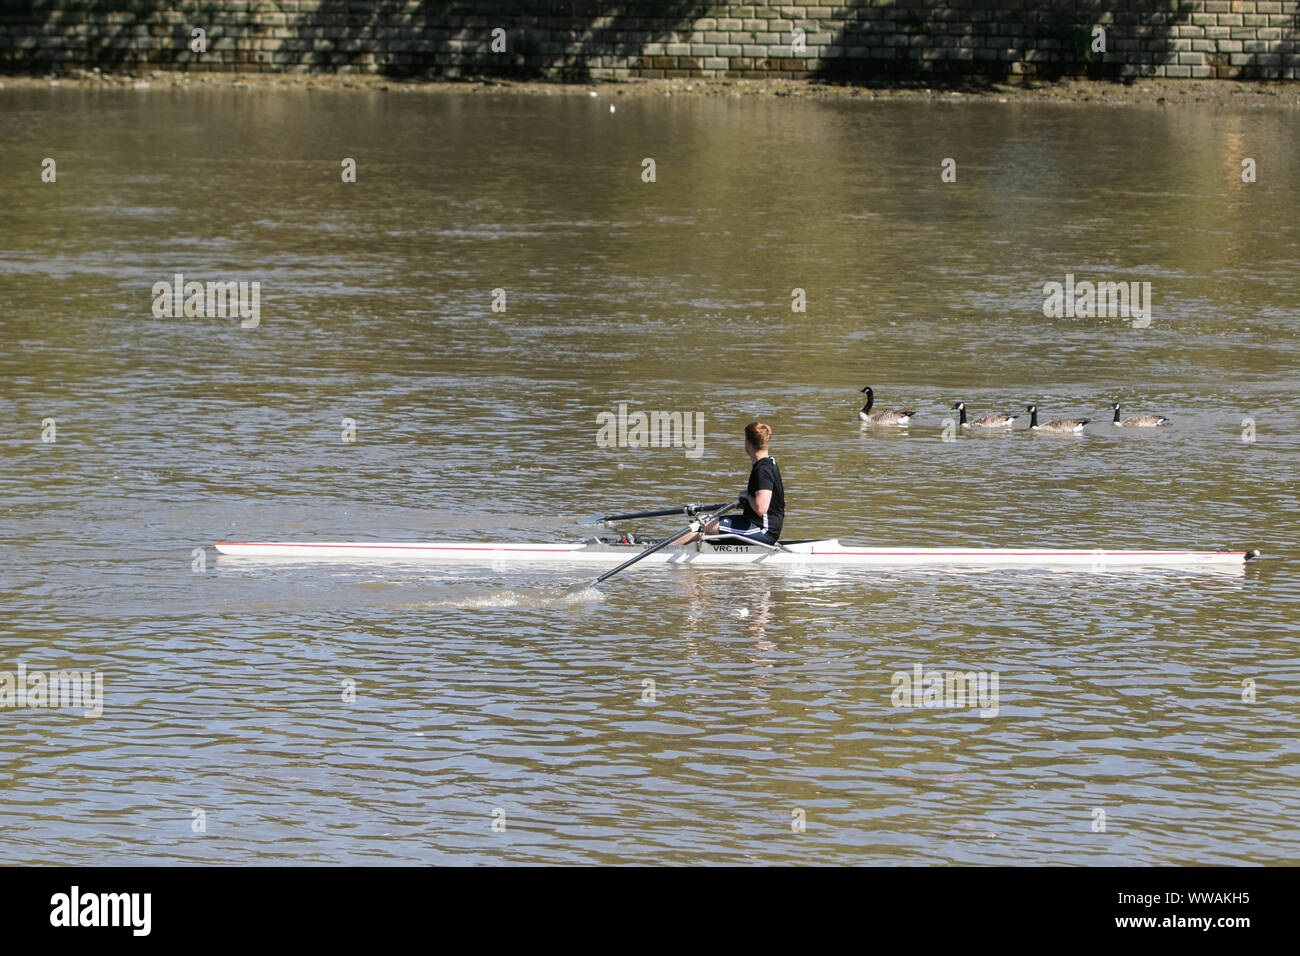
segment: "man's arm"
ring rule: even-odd
[[[752,495],[746,495],[750,500],[750,504],[756,514],[761,516],[766,514],[770,505],[772,494],[772,490],[768,489],[760,489]]]

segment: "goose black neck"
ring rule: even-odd
[[[1113,421],[1118,424],[1121,420],[1120,410],[1118,406],[1114,410],[1114,416]]]
[[[960,418],[959,424],[962,426],[966,425],[967,419],[966,409],[964,405],[959,406]]]

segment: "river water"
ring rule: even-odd
[[[0,671],[97,670],[104,680],[102,715],[32,706],[0,708],[0,862],[155,863],[1283,863],[1300,858],[1297,517],[1300,124],[1287,110],[830,99],[223,90],[77,91],[1,90],[0,449]],[[573,569],[257,563],[216,556],[215,540],[573,540],[585,515],[727,498],[744,484],[743,425],[757,415],[771,424],[790,502],[785,535],[888,545],[1264,549],[1244,573],[942,573],[635,567],[593,594],[566,590],[586,575]],[[151,286],[174,277],[260,282],[260,320],[154,317]],[[1044,285],[1075,280],[1150,282],[1151,319],[1044,316]],[[894,675],[916,668],[997,674],[998,709],[893,707]],[[700,415],[700,449],[603,447],[596,417],[619,408]],[[972,409],[1095,419],[1083,435],[943,434],[955,400]],[[882,406],[916,410],[907,430],[862,431],[855,417],[867,384]],[[1110,401],[1174,420],[1151,432],[1110,428]],[[1255,159],[1257,182],[1241,182],[1242,158]]]

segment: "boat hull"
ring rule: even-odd
[[[816,567],[913,568],[938,567],[971,568],[1058,568],[1100,571],[1125,568],[1240,568],[1255,552],[1229,551],[1140,551],[1044,549],[893,548],[843,545],[836,539],[791,544],[786,551],[753,546],[705,543],[668,547],[646,557],[645,563],[699,565],[753,565],[777,567]],[[214,547],[223,555],[279,560],[324,559],[340,563],[374,560],[485,565],[510,564],[550,564],[614,566],[642,551],[644,546],[591,542],[579,544],[449,543],[393,543],[315,542],[304,543],[218,542]]]

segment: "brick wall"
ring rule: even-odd
[[[659,0],[541,2],[494,0],[475,2],[351,2],[320,0],[101,3],[96,0],[0,0],[0,70],[45,73],[97,66],[106,70],[327,71],[452,78],[479,75],[579,80],[649,77],[814,77],[868,82],[967,73],[1000,80],[1011,75],[1122,77],[1300,78],[1300,0],[1112,0],[859,0],[835,5],[813,0],[730,4]],[[193,28],[206,31],[206,52],[191,51]],[[1093,51],[1095,26],[1105,30],[1105,53]],[[802,31],[803,47],[795,46],[796,30]]]

